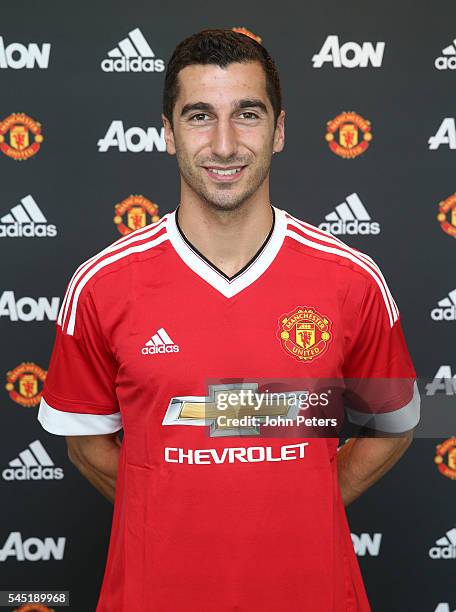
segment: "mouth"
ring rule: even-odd
[[[244,170],[246,166],[235,166],[223,168],[221,167],[214,167],[211,166],[207,167],[203,167],[208,176],[214,181],[218,183],[234,182],[238,181],[243,174]]]

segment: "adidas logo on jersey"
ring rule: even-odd
[[[439,70],[448,70],[446,69],[455,70],[456,68],[456,39],[454,39],[453,42],[442,50],[442,55],[436,58],[435,63],[435,67]]]
[[[164,61],[161,59],[156,59],[153,51],[146,40],[140,29],[136,28],[128,33],[128,37],[120,41],[116,47],[107,53],[108,57],[101,62],[101,67],[104,72],[163,72],[164,68]]]
[[[320,223],[319,228],[335,235],[357,235],[355,234],[365,235],[370,234],[375,235],[380,233],[380,223],[372,221],[370,216],[357,194],[353,193],[347,197],[345,201],[335,207],[335,211],[330,213],[325,216],[325,221]]]
[[[5,237],[19,238],[38,237],[53,237],[57,235],[57,231],[56,226],[48,223],[46,218],[30,194],[21,199],[21,203],[11,208],[10,212],[0,218],[0,238]]]
[[[36,66],[42,69],[48,69],[49,58],[51,45],[49,43],[45,43],[40,46],[35,43],[29,43],[28,46],[20,43],[11,43],[5,46],[4,39],[0,35],[0,69],[4,69],[8,68],[13,69],[32,69]]]
[[[438,307],[434,308],[431,312],[431,318],[436,321],[456,321],[456,288],[448,294],[448,296],[442,299],[438,303]]]
[[[329,35],[318,53],[313,56],[312,60],[314,68],[321,68],[324,63],[330,63],[336,68],[367,68],[369,63],[375,68],[379,68],[382,64],[385,42],[377,42],[375,46],[370,42],[365,42],[361,45],[355,42],[347,42],[340,45],[338,35]]]
[[[165,328],[161,328],[145,343],[140,352],[144,355],[152,354],[156,354],[175,353],[180,351],[179,346],[174,343],[164,329]]]
[[[442,537],[435,541],[437,545],[430,548],[429,553],[430,558],[435,559],[456,559],[456,527],[455,527],[446,532],[445,536]]]
[[[56,466],[39,440],[35,440],[34,442],[30,443],[26,449],[19,453],[18,457],[9,462],[9,466],[2,471],[2,476],[5,481],[21,480],[61,480],[64,476],[62,468],[54,467]]]
[[[119,152],[130,152],[134,153],[141,152],[151,152],[155,149],[160,152],[166,151],[166,144],[164,136],[164,128],[157,129],[149,126],[147,130],[137,127],[132,127],[126,130],[125,129],[122,121],[118,120],[113,120],[106,134],[103,138],[98,140],[98,150],[102,153],[106,152],[109,148],[113,147],[117,148]]]

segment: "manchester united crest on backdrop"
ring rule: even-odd
[[[453,480],[456,480],[456,437],[452,437],[439,444],[436,448],[436,454],[434,458],[434,461],[438,468],[441,474]]]
[[[332,152],[341,157],[347,159],[355,158],[366,151],[373,137],[370,122],[354,112],[343,112],[327,123],[327,131],[325,137]]]
[[[32,407],[36,406],[40,403],[42,386],[45,380],[47,372],[32,362],[23,362],[15,368],[7,373],[7,381],[6,388],[11,399],[17,403],[25,407]]]
[[[41,133],[41,124],[31,118],[23,113],[13,113],[3,120],[0,124],[0,150],[9,157],[16,160],[26,160],[33,156],[38,152],[43,141],[43,137]]]
[[[121,202],[115,205],[115,213],[114,222],[122,235],[126,235],[137,229],[141,228],[151,223],[154,223],[160,219],[158,215],[158,205],[141,195],[131,195]]]
[[[437,218],[443,231],[449,235],[456,238],[456,193],[455,193],[439,203],[439,210]]]
[[[262,43],[262,39],[260,36],[256,35],[248,29],[244,27],[233,27],[232,30],[236,32],[241,33],[255,40],[259,43],[261,44]]]

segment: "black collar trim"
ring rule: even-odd
[[[275,224],[275,212],[273,207],[271,206],[273,217],[272,226],[268,235],[259,249],[247,264],[240,269],[237,273],[230,277],[216,266],[206,257],[187,239],[180,226],[178,220],[178,215],[179,208],[178,206],[175,212],[175,220],[178,231],[182,238],[189,247],[214,270],[230,282],[242,274],[248,268],[249,268],[260,255],[271,238]]]

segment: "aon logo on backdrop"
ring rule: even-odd
[[[318,53],[313,56],[312,60],[314,68],[320,68],[326,63],[332,64],[336,68],[366,68],[370,65],[374,68],[381,68],[385,46],[385,42],[377,42],[375,45],[371,42],[365,42],[361,44],[354,42],[347,42],[341,45],[337,35],[329,35]]]
[[[60,298],[56,297],[49,299],[44,297],[40,297],[36,299],[29,297],[23,297],[16,300],[15,296],[13,291],[4,291],[0,296],[0,317],[7,317],[12,321],[22,321],[26,322],[33,321],[43,321],[45,317],[51,321],[55,321],[57,319],[60,301]]]
[[[14,558],[18,561],[46,561],[52,559],[59,560],[63,560],[66,538],[61,536],[55,540],[51,537],[47,537],[42,540],[36,537],[31,537],[24,540],[20,532],[11,532],[0,551],[0,562],[6,561],[10,557]]]
[[[36,67],[43,69],[48,68],[49,59],[51,44],[45,43],[40,46],[35,43],[29,43],[27,46],[23,44],[15,42],[6,45],[2,36],[0,36],[0,69],[4,69],[8,68],[13,69],[32,69]]]
[[[160,152],[166,151],[166,143],[164,137],[164,128],[158,129],[150,127],[145,130],[138,127],[132,127],[126,130],[125,129],[121,120],[113,120],[104,138],[98,140],[98,150],[103,153],[107,151],[111,148],[115,148],[120,152],[150,152],[155,149]]]
[[[425,386],[427,396],[432,396],[439,392],[449,396],[456,394],[456,375],[453,376],[451,366],[447,365],[441,365],[439,368],[433,380]]]
[[[382,537],[381,533],[368,534],[370,533],[362,533],[358,535],[353,533],[351,533],[352,542],[355,550],[355,553],[359,556],[379,556],[380,548]]]
[[[436,150],[443,145],[447,145],[449,149],[453,150],[456,149],[456,130],[455,119],[451,117],[443,118],[439,128],[435,134],[429,138],[428,142],[430,150]]]

